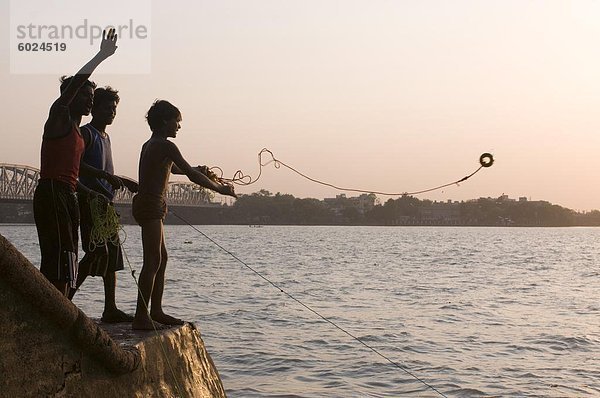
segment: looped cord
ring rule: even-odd
[[[89,248],[92,252],[98,247],[110,243],[117,245],[119,244],[119,239],[118,235],[120,224],[118,215],[113,205],[108,204],[106,201],[101,201],[98,196],[95,196],[89,200],[90,211],[92,220],[92,228],[90,234]]]
[[[218,167],[213,167],[209,170],[216,170],[219,174],[218,178],[220,182],[234,184],[242,186],[247,186],[255,183],[261,178],[263,169],[265,167],[272,163],[276,169],[284,167],[304,178],[315,183],[333,188],[340,191],[374,194],[384,196],[393,196],[416,195],[441,189],[452,185],[456,185],[470,178],[485,167],[490,167],[493,162],[492,155],[487,153],[481,156],[486,156],[486,161],[489,156],[489,161],[485,164],[480,160],[480,166],[472,173],[458,180],[434,187],[422,190],[410,192],[385,192],[372,190],[349,188],[342,187],[313,178],[303,173],[291,166],[276,158],[271,150],[264,148],[258,153],[259,170],[257,177],[253,179],[250,175],[244,174],[241,170],[237,170],[234,174],[232,178],[224,178],[222,169]],[[265,161],[264,157],[268,157]]]

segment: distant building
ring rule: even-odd
[[[504,194],[502,194],[498,199],[498,201],[507,202],[514,202],[517,200],[509,198],[509,196]]]
[[[337,215],[340,215],[344,209],[350,208],[354,208],[362,215],[374,208],[376,201],[376,196],[373,194],[362,194],[357,197],[352,197],[348,198],[345,194],[340,194],[333,198],[326,198],[322,201]]]
[[[340,194],[333,198],[325,198],[323,201],[332,212],[337,216],[341,214],[344,207],[343,205],[343,201],[347,199],[345,194]]]
[[[376,196],[373,194],[361,194],[360,196],[351,198],[350,199],[355,208],[362,214],[364,214],[374,208],[376,200]]]
[[[449,200],[446,202],[434,202],[428,206],[423,206],[419,208],[419,214],[422,222],[436,224],[447,224],[451,225],[460,223],[460,203]]]

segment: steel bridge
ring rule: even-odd
[[[0,163],[0,201],[32,201],[34,193],[39,177],[39,170],[30,166]],[[214,194],[196,184],[189,182],[170,182],[168,186],[166,197],[167,203],[171,205],[199,207],[197,206],[215,206],[220,204],[213,202]],[[121,189],[116,192],[114,202],[124,204],[131,203],[133,195],[125,189]]]

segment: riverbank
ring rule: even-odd
[[[243,205],[225,206],[170,206],[165,222],[168,225],[183,225],[187,223],[194,225],[250,225],[254,226],[271,225],[350,226],[459,226],[548,227],[587,226],[600,226],[600,212],[579,213],[543,202],[527,202],[518,204],[513,203],[481,211],[474,215],[471,209],[461,216],[456,205],[451,216],[416,212],[416,207],[409,211],[415,214],[405,214],[400,210],[386,209],[389,205],[375,207],[372,213],[331,216],[321,215],[304,216],[297,206],[285,210],[276,204],[254,207],[248,207]],[[18,202],[4,202],[0,208],[0,224],[34,224],[33,210],[31,202]],[[130,204],[116,204],[116,208],[121,217],[121,224],[126,225],[135,225]],[[511,210],[511,206],[520,206],[517,213],[515,209]]]

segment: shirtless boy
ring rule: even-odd
[[[157,100],[149,110],[146,117],[152,133],[151,137],[142,147],[139,166],[139,191],[134,198],[132,208],[134,217],[142,229],[143,265],[138,282],[139,288],[136,312],[132,325],[133,329],[150,330],[161,325],[153,325],[153,321],[166,325],[181,325],[184,321],[163,313],[162,300],[167,259],[167,252],[164,239],[163,222],[167,210],[165,195],[170,174],[184,174],[193,182],[201,186],[225,195],[236,196],[232,186],[213,181],[200,171],[206,168],[191,167],[182,156],[176,145],[167,138],[175,138],[180,127],[181,114],[175,106],[165,100]]]

